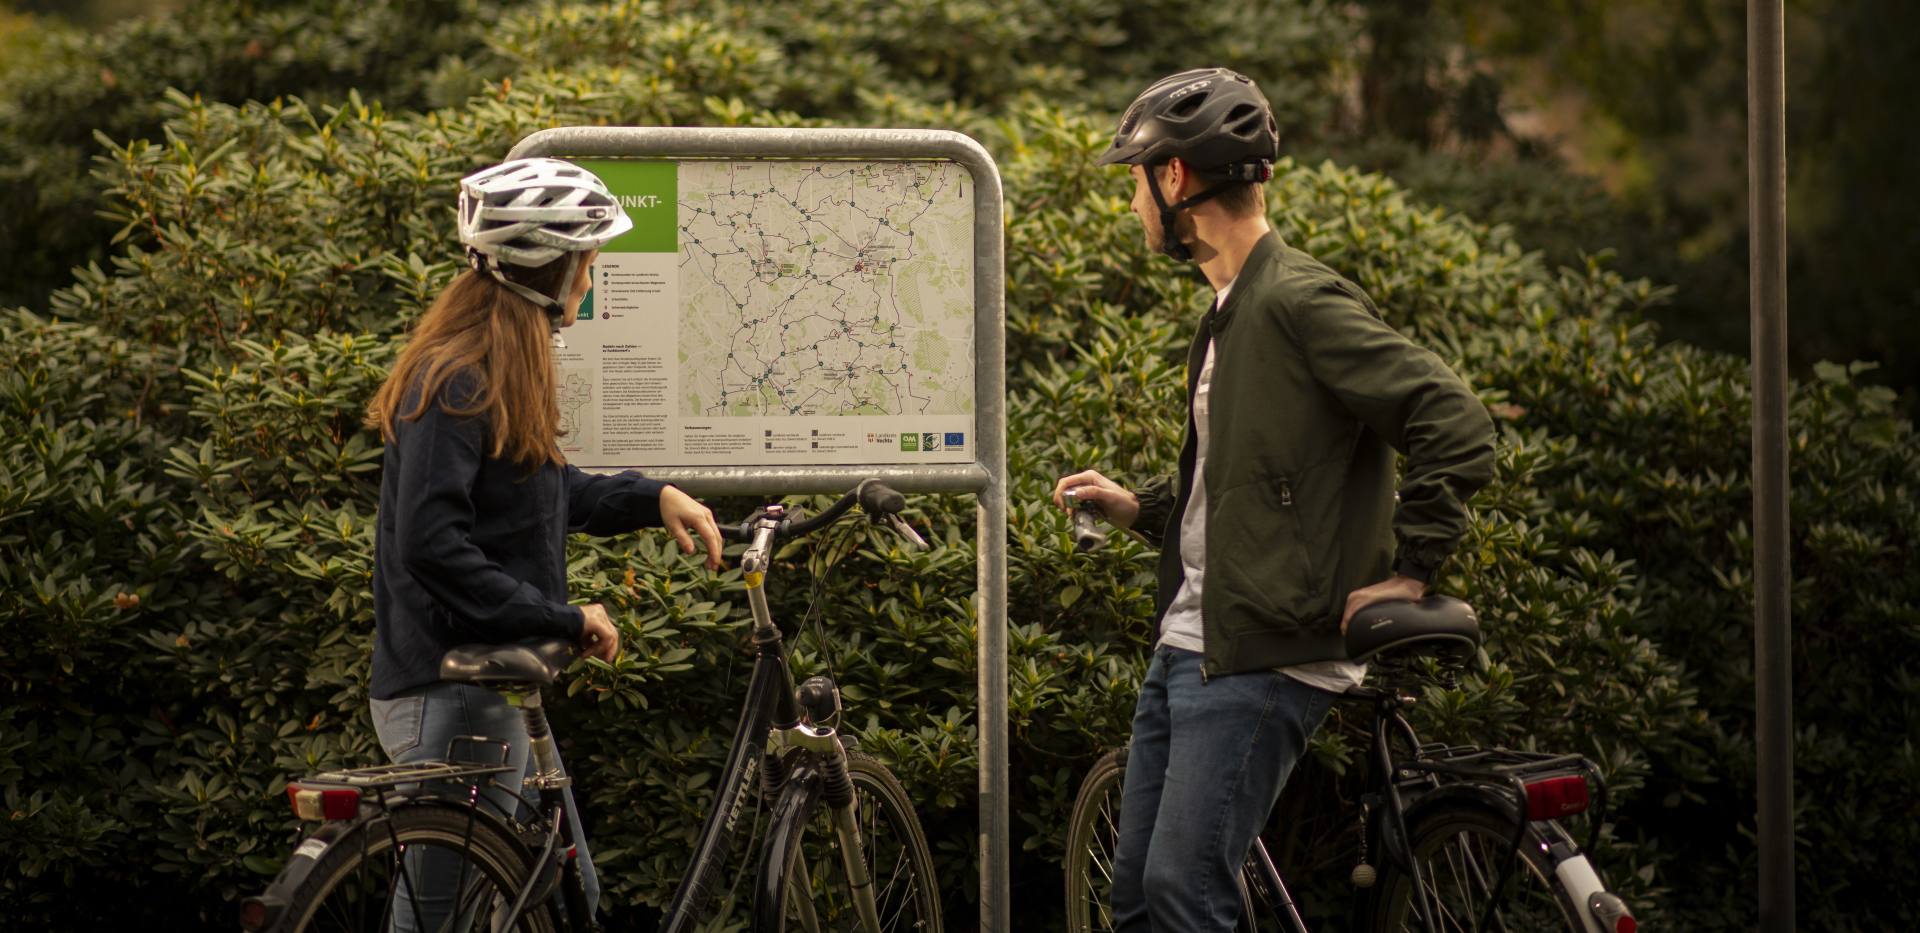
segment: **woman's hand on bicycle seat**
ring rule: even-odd
[[[659,504],[664,526],[677,540],[684,555],[695,552],[693,534],[699,534],[707,551],[705,566],[712,571],[722,570],[724,545],[712,511],[678,488],[670,486],[662,490]]]
[[[1067,510],[1063,496],[1067,490],[1074,490],[1079,501],[1098,505],[1108,522],[1121,529],[1129,529],[1139,515],[1139,500],[1133,493],[1096,471],[1086,470],[1062,478],[1057,482],[1052,494],[1052,500],[1056,507]]]
[[[582,606],[586,621],[581,633],[579,649],[583,655],[596,658],[610,664],[617,658],[619,651],[619,635],[604,607],[598,603]]]

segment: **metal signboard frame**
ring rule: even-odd
[[[647,475],[674,483],[697,495],[840,493],[863,477],[875,476],[902,492],[972,493],[977,500],[977,615],[980,880],[980,929],[990,932],[1010,930],[1009,888],[1010,824],[1008,804],[1007,715],[1007,560],[1008,491],[1006,453],[1004,254],[1003,197],[997,165],[982,146],[963,134],[943,130],[887,129],[618,127],[563,127],[539,131],[518,142],[508,157],[606,158],[659,160],[812,161],[947,161],[966,169],[974,183],[974,367],[975,457],[972,463],[912,465],[764,465],[647,467]]]

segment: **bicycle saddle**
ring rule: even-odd
[[[1447,666],[1463,666],[1475,656],[1480,642],[1479,626],[1474,610],[1462,600],[1444,596],[1430,596],[1419,600],[1385,600],[1369,604],[1354,613],[1349,621],[1345,641],[1349,659],[1357,662],[1374,660],[1391,663],[1402,663],[1423,657],[1430,657]]]
[[[565,639],[530,639],[518,643],[502,644],[470,644],[457,647],[447,652],[440,664],[441,680],[488,686],[519,684],[551,685],[574,657],[574,647]]]

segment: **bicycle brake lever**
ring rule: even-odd
[[[888,525],[897,533],[907,539],[911,548],[917,550],[927,550],[931,547],[909,524],[897,514],[885,513],[885,519]]]

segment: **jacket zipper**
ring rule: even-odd
[[[1279,482],[1280,504],[1284,507],[1291,507],[1293,503],[1293,493],[1288,479],[1282,477]]]

